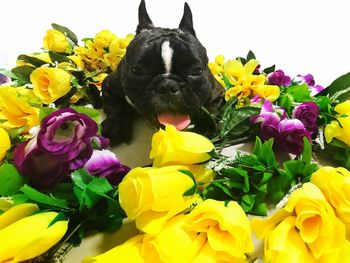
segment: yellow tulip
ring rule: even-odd
[[[349,146],[350,146],[350,131],[349,133],[350,127],[350,100],[348,100],[344,102],[337,105],[334,109],[338,114],[336,115],[337,121],[333,121],[325,127],[325,136],[327,143],[329,143],[335,138],[343,142]]]
[[[335,168],[327,166],[321,168],[312,174],[310,181],[316,185],[322,192],[327,200],[333,207],[337,216],[342,220],[345,225],[347,229],[347,237],[350,238],[350,172],[346,169],[341,167]]]
[[[44,49],[56,52],[65,52],[69,51],[70,45],[66,37],[63,33],[59,31],[54,29],[51,29],[46,31],[46,34],[43,41],[43,47]]]
[[[189,132],[177,131],[175,127],[171,125],[166,125],[165,130],[161,130],[154,134],[152,140],[152,148],[150,154],[150,159],[154,158],[153,166],[158,167],[174,164],[181,164],[188,165],[201,163],[209,160],[211,157],[209,153],[214,149],[214,146],[210,140],[201,135],[195,133]]]
[[[146,262],[141,254],[141,249],[144,235],[137,235],[120,245],[100,255],[93,257],[90,256],[83,259],[82,263],[103,263],[122,262],[141,263]],[[151,261],[153,263],[157,262]]]
[[[160,168],[143,168],[139,167],[132,170],[127,174],[119,185],[119,200],[121,206],[129,218],[135,221],[137,228],[146,233],[158,233],[168,219],[190,207],[194,201],[192,196],[184,196],[185,192],[195,185],[193,180],[187,175],[178,170],[188,170],[187,166],[167,166]]]
[[[2,128],[0,128],[0,163],[5,157],[7,152],[10,148],[11,147],[11,143],[10,138],[7,132]]]
[[[343,250],[348,248],[346,237],[345,226],[336,216],[332,208],[319,188],[311,183],[305,183],[301,188],[296,190],[291,196],[287,204],[283,209],[279,210],[272,216],[266,219],[253,218],[251,223],[254,234],[260,239],[264,239],[265,248],[265,262],[325,262],[348,262],[350,258],[342,258],[342,256],[350,254]],[[329,258],[340,259],[336,261],[329,261]]]
[[[25,132],[26,131],[39,124],[39,109],[30,105],[28,101],[35,97],[32,91],[21,87],[2,87],[0,90],[0,118],[6,121],[0,124],[5,129],[17,128],[26,126]]]
[[[68,226],[68,221],[59,221],[50,226],[50,224],[54,218],[59,214],[55,212],[46,212],[42,213],[39,213],[29,216],[24,217],[8,225],[0,230],[0,262],[14,263],[34,258],[44,253],[61,239],[64,235]],[[10,213],[12,209],[16,209],[16,205],[4,213]],[[30,211],[32,209],[26,208]]]
[[[53,102],[59,98],[67,94],[71,89],[71,84],[70,82],[72,77],[69,73],[64,70],[57,68],[48,68],[42,67],[34,70],[30,75],[30,79],[33,85],[33,90],[35,95],[41,99],[44,103],[48,104]]]

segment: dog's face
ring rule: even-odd
[[[154,26],[146,11],[144,0],[142,0],[139,9],[139,24],[137,28],[135,37],[128,46],[126,53],[116,71],[112,72],[105,80],[102,87],[103,107],[106,117],[103,123],[103,134],[111,139],[113,144],[129,140],[132,127],[132,120],[136,112],[151,119],[154,124],[172,124],[179,130],[186,128],[191,121],[191,117],[203,106],[212,113],[222,104],[224,90],[215,80],[208,67],[208,59],[205,49],[196,37],[192,22],[192,15],[189,5],[185,4],[184,13],[178,29],[158,28]]]
[[[192,24],[192,16],[189,6],[185,4],[184,14],[180,24],[179,29],[167,29],[154,27],[149,17],[145,8],[144,2],[141,2],[139,10],[139,23],[136,36],[127,49],[126,55],[119,67],[121,84],[127,100],[137,111],[143,115],[150,117],[157,117],[160,122],[177,122],[179,119],[185,121],[182,125],[189,124],[186,120],[192,114],[198,111],[200,107],[207,103],[212,94],[213,86],[213,79],[208,67],[208,60],[205,48],[201,44],[196,37]]]

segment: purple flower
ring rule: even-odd
[[[311,134],[311,135],[315,135],[317,132],[318,128],[316,122],[319,115],[319,109],[316,103],[312,102],[305,102],[295,107],[292,113],[292,117],[298,119],[303,123],[305,127]]]
[[[5,75],[0,73],[0,86],[2,84],[11,82],[11,78],[9,78],[9,77]]]
[[[268,76],[268,80],[269,84],[273,85],[282,86],[289,86],[291,83],[291,79],[289,76],[285,75],[283,71],[282,70],[278,70],[272,73]]]
[[[83,168],[87,170],[91,175],[99,177],[105,177],[111,184],[116,185],[120,183],[123,178],[130,169],[128,166],[122,165],[114,153],[108,150],[93,150],[93,153],[91,157],[85,164]]]
[[[309,74],[305,75],[304,76],[299,74],[297,77],[293,79],[293,82],[297,83],[302,84],[304,83],[308,85],[310,91],[311,91],[310,95],[313,96],[314,96],[324,89],[324,87],[320,85],[315,85],[315,81],[313,75]]]
[[[83,167],[85,163],[89,160],[93,153],[92,140],[97,141],[96,145],[104,146],[108,146],[107,141],[103,138],[97,135],[98,128],[96,123],[86,115],[69,108],[58,110],[47,116],[41,121],[41,126],[38,132],[32,139],[17,146],[14,150],[13,158],[16,166],[23,176],[28,177],[29,183],[38,188],[48,188],[64,180],[68,180],[69,173],[74,170]]]
[[[285,151],[299,156],[302,152],[304,147],[303,137],[307,137],[311,142],[311,136],[309,132],[305,127],[301,121],[297,119],[284,119],[279,122],[278,128],[279,136],[276,142],[278,147],[282,148]]]

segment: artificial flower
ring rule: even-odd
[[[219,55],[215,57],[215,62],[210,62],[209,61],[208,66],[215,79],[219,82],[222,87],[227,88],[223,79],[224,73],[224,66],[225,58],[223,55]]]
[[[296,190],[290,197],[286,206],[267,219],[252,218],[252,229],[257,238],[264,239],[265,258],[265,262],[346,262],[350,260],[350,253],[345,253],[349,246],[345,233],[345,226],[336,216],[332,208],[319,188],[311,183],[305,183],[301,188]],[[349,258],[341,258],[340,255],[345,255]]]
[[[39,124],[39,109],[33,106],[28,102],[34,97],[35,97],[32,91],[24,88],[25,87],[0,87],[0,119],[5,122],[0,123],[0,126],[6,129],[17,128],[24,127],[24,132],[26,132],[33,127]]]
[[[309,94],[312,96],[314,96],[324,89],[324,87],[320,85],[315,85],[315,81],[313,75],[309,74],[305,75],[304,76],[299,74],[296,78],[293,79],[294,84],[295,83],[302,84],[304,83],[307,84],[309,89],[311,93]]]
[[[309,131],[305,127],[301,121],[297,119],[284,119],[279,122],[278,127],[279,136],[277,139],[277,145],[285,151],[296,155],[300,155],[304,148],[304,143],[303,138],[306,137],[311,143],[311,135]]]
[[[150,158],[154,159],[153,166],[158,167],[173,164],[182,164],[186,165],[197,164],[208,161],[211,157],[209,153],[214,149],[214,146],[210,140],[203,136],[192,132],[187,132],[177,131],[175,127],[171,125],[166,125],[165,130],[160,129],[158,132],[153,135],[152,140],[152,148],[150,154]]]
[[[11,82],[11,78],[9,78],[9,77],[5,75],[0,73],[0,85]]]
[[[291,85],[291,79],[287,74],[286,76],[283,70],[276,70],[276,71],[268,75],[268,83],[272,85],[283,86],[287,86]]]
[[[292,117],[300,120],[304,125],[307,130],[313,135],[317,134],[318,129],[317,124],[317,120],[319,116],[319,109],[316,103],[309,101],[311,102],[305,102],[295,107],[292,113]]]
[[[328,201],[333,207],[338,218],[342,220],[345,225],[347,229],[347,237],[350,238],[350,172],[346,169],[341,167],[335,168],[329,166],[321,167],[321,168],[312,174],[310,181],[314,184],[321,190],[325,197]]]
[[[104,80],[107,76],[109,74],[103,73],[102,73],[94,77],[93,78],[93,83],[97,88],[100,92],[102,89],[102,84]]]
[[[69,73],[64,70],[59,68],[55,68],[39,67],[32,72],[30,76],[30,80],[33,85],[33,90],[35,95],[40,98],[43,102],[47,104],[51,103],[65,95],[71,90],[71,82],[72,77]]]
[[[5,130],[2,128],[0,128],[0,163],[5,157],[7,152],[11,147],[11,141],[9,135],[6,130]]]
[[[338,113],[336,116],[337,120],[331,121],[331,123],[326,125],[324,134],[326,139],[327,143],[329,143],[335,138],[343,142],[349,146],[350,146],[350,131],[349,133],[350,127],[350,100],[341,103],[335,106],[334,110]]]
[[[38,53],[33,53],[27,55],[30,57],[34,57],[32,58],[38,59],[49,64],[50,63],[52,63],[52,61],[48,52],[42,52]],[[16,65],[19,66],[32,66],[36,67],[34,65],[27,61],[22,59],[20,56],[16,61]]]
[[[103,57],[103,61],[113,70],[115,70],[119,64],[122,58],[124,57],[126,50],[127,47],[135,35],[129,34],[124,38],[117,38],[110,43],[109,48],[109,53],[106,53]]]
[[[120,262],[125,262],[140,263],[147,262],[142,255],[141,252],[144,234],[140,234],[131,238],[120,245],[116,246],[115,248],[111,249],[104,253],[96,256],[88,256],[83,259],[82,263],[109,263],[114,262],[117,260]],[[157,263],[154,261],[147,261],[150,263]]]
[[[215,171],[211,169],[207,168],[205,164],[201,165],[189,165],[188,168],[189,170],[193,175],[197,184],[197,188],[201,190],[203,190],[207,185],[213,181],[216,175]]]
[[[198,205],[186,216],[185,221],[186,223],[185,228],[199,234],[206,233],[206,243],[195,259],[192,262],[245,262],[246,257],[246,253],[250,253],[254,251],[254,247],[251,237],[250,223],[242,208],[239,206],[237,202],[231,201],[226,204],[224,201],[219,201],[211,199],[207,199]],[[202,261],[207,257],[211,259],[207,261]]]
[[[194,181],[187,175],[180,170],[189,170],[186,166],[173,165],[160,168],[156,168],[152,167],[144,168],[139,167],[131,170],[119,185],[119,200],[122,208],[130,219],[135,220],[137,228],[146,233],[158,233],[168,219],[190,207],[193,201],[193,197],[184,195],[190,188],[194,186]]]
[[[95,35],[94,41],[97,45],[101,45],[104,48],[106,48],[110,46],[111,42],[115,40],[117,38],[115,34],[108,30],[105,29],[99,32]]]
[[[86,115],[69,108],[64,108],[51,113],[42,120],[40,129],[36,135],[30,140],[19,144],[14,150],[14,163],[23,176],[28,177],[30,184],[39,188],[46,188],[54,185],[60,182],[69,175],[70,171],[81,168],[91,156],[93,151],[91,144],[92,140],[97,137],[97,123]]]
[[[105,64],[102,60],[103,56],[105,52],[102,45],[96,43],[92,40],[88,40],[85,42],[85,46],[79,46],[74,48],[74,50],[77,56],[80,57],[84,64],[85,65],[84,70],[87,71],[105,70],[107,66]]]
[[[31,215],[39,211],[39,209],[37,205],[32,203],[25,203],[21,204],[15,205],[9,207],[6,211],[0,215],[0,230],[23,218]]]
[[[103,177],[107,179],[111,184],[116,185],[120,182],[130,169],[130,168],[122,164],[121,163],[114,153],[108,150],[100,150],[94,149],[92,155],[88,161],[84,164],[83,168],[87,170],[91,175],[99,177]]]
[[[280,93],[280,89],[278,86],[274,85],[259,85],[255,90],[254,95],[257,95],[262,98],[266,100],[268,100],[272,102],[276,101],[279,97]]]
[[[66,232],[68,227],[68,221],[58,221],[52,224],[51,223],[57,216],[58,212],[44,212],[24,217],[16,221],[1,229],[0,230],[0,262],[5,262],[14,263],[34,258],[44,253],[58,242],[59,242]],[[2,214],[2,216],[11,211],[11,209]],[[12,208],[15,209],[16,206]]]
[[[54,29],[46,30],[46,34],[43,41],[43,48],[50,51],[59,52],[64,52],[62,53],[69,51],[70,47],[71,47],[64,33]]]

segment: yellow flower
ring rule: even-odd
[[[41,67],[34,70],[30,75],[30,79],[33,85],[33,90],[35,95],[40,98],[43,102],[47,104],[51,103],[65,95],[71,90],[71,83],[70,83],[72,76],[67,72],[61,69],[57,68],[49,68]]]
[[[259,63],[256,59],[250,59],[244,66],[240,60],[230,60],[225,63],[224,68],[225,73],[229,80],[232,85],[234,86],[241,83],[245,80],[252,75]]]
[[[109,46],[113,40],[114,41],[117,38],[116,35],[108,30],[103,30],[99,32],[95,35],[94,42],[98,44],[99,45],[103,46],[104,48],[109,47]]]
[[[21,210],[16,206],[12,207],[0,216],[8,219],[13,217],[17,220],[0,229],[0,262],[14,263],[34,258],[42,254],[58,242],[64,235],[67,230],[68,225],[68,221],[59,221],[50,226],[50,224],[59,213],[53,212],[48,212],[38,213],[34,215],[30,215],[36,210],[35,205],[28,205],[26,207],[23,204]],[[13,212],[14,208],[18,210],[18,214]],[[25,216],[22,218],[17,218],[21,216]]]
[[[138,235],[132,238],[131,238],[122,244],[100,255],[92,257],[90,256],[83,259],[82,263],[104,263],[121,262],[125,262],[140,263],[145,262],[141,254],[141,249],[144,235]],[[156,261],[151,261],[152,263]]]
[[[119,64],[122,58],[124,57],[126,50],[127,47],[133,38],[134,37],[131,33],[124,38],[117,38],[112,41],[109,46],[109,53],[106,53],[103,57],[104,62],[113,70],[115,70]]]
[[[64,34],[59,31],[54,29],[51,29],[46,31],[46,34],[43,41],[43,47],[44,49],[56,52],[65,52],[69,51],[70,45],[67,40],[65,34]]]
[[[337,105],[334,109],[338,114],[336,117],[337,117],[337,121],[332,121],[330,124],[326,125],[325,132],[325,136],[327,143],[331,142],[333,138],[335,138],[341,141],[342,141],[349,146],[350,146],[350,131],[349,133],[350,127],[350,100],[348,100],[344,102]]]
[[[278,99],[280,94],[280,90],[279,86],[273,85],[260,85],[262,86],[258,86],[255,92],[255,94],[264,99],[266,99],[272,102],[273,102]]]
[[[343,250],[348,247],[345,235],[345,226],[336,216],[331,206],[327,201],[320,189],[311,183],[305,183],[302,187],[294,192],[291,196],[286,206],[267,219],[262,219],[254,218],[252,221],[252,228],[255,235],[260,239],[264,239],[265,258],[265,262],[344,262],[348,262],[350,258],[344,258],[340,260],[340,255],[345,255],[350,254]],[[339,261],[334,261],[337,257]],[[331,257],[333,261],[329,261]]]
[[[0,119],[6,121],[2,123],[1,122],[1,126],[6,129],[23,127],[26,126],[25,132],[35,126],[39,124],[39,109],[31,106],[27,101],[35,97],[32,91],[21,87],[2,87],[0,90]]]
[[[103,80],[109,75],[105,73],[102,73],[94,77],[93,78],[94,83],[93,81],[93,83],[98,89],[99,90],[101,91],[102,85]]]
[[[24,203],[18,205],[12,206],[8,209],[2,214],[0,216],[0,230],[19,220],[23,218],[31,215],[34,213],[39,211],[39,207],[35,204],[29,203]]]
[[[206,165],[189,165],[188,168],[193,175],[195,179],[197,184],[197,188],[202,190],[215,178],[216,174],[214,170],[206,168]]]
[[[66,56],[70,59],[76,64],[76,69],[81,70],[85,69],[84,68],[84,63],[81,58],[81,57],[74,55],[70,56]]]
[[[206,233],[206,243],[193,262],[245,262],[246,257],[245,254],[254,251],[251,235],[250,223],[243,209],[239,206],[237,202],[232,201],[225,205],[225,201],[216,201],[218,200],[207,199],[195,207],[186,217],[186,229],[190,230],[197,233]],[[205,259],[209,261],[204,261]]]
[[[178,170],[188,170],[187,166],[167,166],[160,168],[143,168],[139,167],[130,171],[119,185],[119,198],[121,206],[131,220],[135,220],[137,228],[146,233],[158,233],[167,220],[182,211],[186,209],[193,203],[193,196],[184,196],[185,192],[195,185],[193,180],[187,175]]]
[[[333,207],[337,216],[342,220],[345,225],[347,229],[347,235],[350,239],[350,172],[346,169],[341,167],[335,168],[327,166],[321,168],[312,174],[311,181],[314,184],[322,191],[325,197],[328,201]]]
[[[158,167],[173,164],[197,164],[207,161],[212,157],[208,154],[214,149],[214,146],[210,140],[201,135],[195,133],[189,132],[177,131],[175,127],[170,125],[166,125],[165,130],[160,130],[153,135],[152,142],[152,148],[150,154],[150,159],[154,158],[153,166]]]
[[[7,132],[7,131],[2,128],[0,128],[0,163],[5,157],[7,152],[11,147],[11,143],[10,138]]]

